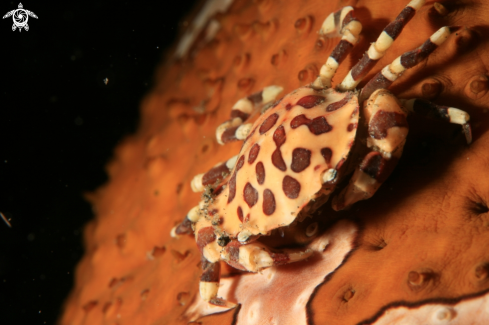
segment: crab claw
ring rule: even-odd
[[[255,242],[244,245],[234,240],[227,245],[221,253],[221,259],[225,260],[227,263],[236,268],[252,272],[258,272],[263,269],[273,266],[284,265],[306,259],[313,254],[313,249],[290,249],[272,250],[265,245],[258,242]]]

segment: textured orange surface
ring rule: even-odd
[[[271,84],[283,86],[286,93],[313,80],[338,39],[319,40],[316,32],[328,14],[345,5],[355,5],[357,16],[364,26],[361,41],[338,71],[334,82],[340,81],[385,26],[406,5],[406,1],[235,0],[228,12],[216,16],[222,26],[213,41],[194,46],[190,56],[174,62],[170,56],[158,71],[155,89],[142,101],[139,132],[121,141],[107,169],[111,181],[89,196],[97,216],[85,228],[85,254],[77,268],[74,287],[65,305],[59,324],[187,324],[185,311],[198,294],[200,259],[193,237],[170,238],[170,230],[199,200],[200,194],[191,192],[190,179],[234,155],[239,151],[240,143],[220,147],[214,137],[215,127],[228,118],[231,106],[240,98]],[[456,302],[466,296],[483,294],[489,290],[489,139],[488,88],[489,46],[488,29],[489,5],[483,1],[444,1],[450,12],[445,18],[435,13],[428,3],[418,12],[370,76],[402,53],[419,45],[442,25],[466,26],[453,36],[424,63],[406,74],[391,90],[402,97],[419,97],[431,99],[437,103],[462,108],[471,114],[474,130],[474,143],[467,147],[458,127],[413,116],[409,118],[411,130],[403,156],[395,172],[372,199],[358,203],[349,211],[338,213],[325,208],[324,219],[349,218],[361,225],[356,248],[342,265],[316,291],[307,306],[310,324],[355,324],[376,319],[384,309],[393,304],[408,304],[427,300]],[[237,310],[201,318],[202,324],[230,324]],[[308,268],[295,268],[298,277]],[[294,298],[283,296],[284,304]]]

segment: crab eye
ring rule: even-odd
[[[319,223],[315,222],[311,224],[306,228],[306,235],[307,237],[311,237],[315,235],[317,233],[318,229],[318,224]]]
[[[217,242],[219,246],[224,247],[230,242],[230,238],[227,236],[221,236],[218,240]]]

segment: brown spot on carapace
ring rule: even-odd
[[[301,187],[300,183],[294,178],[287,175],[287,176],[284,177],[282,184],[282,188],[286,196],[291,199],[296,199],[299,195]]]
[[[286,140],[286,136],[284,127],[281,124],[275,131],[273,135],[273,139],[277,147],[278,148],[285,143]]]
[[[329,112],[335,111],[347,104],[350,99],[348,95],[341,100],[330,104],[326,107],[326,111]]]
[[[248,158],[248,162],[249,164],[253,164],[256,159],[258,155],[260,150],[260,146],[258,144],[254,144],[250,150]]]
[[[312,120],[308,119],[304,114],[302,114],[295,117],[290,123],[291,128],[294,129],[306,124],[312,134],[319,135],[331,131],[333,127],[329,125],[325,117],[321,116],[317,117]]]
[[[349,125],[348,123],[347,130],[349,132],[350,132],[357,128],[357,123],[350,123]]]
[[[277,148],[272,154],[271,160],[272,160],[273,165],[282,171],[286,171],[287,168],[281,152],[279,148]]]
[[[326,97],[314,95],[310,95],[300,98],[296,104],[297,105],[301,106],[307,109],[314,107],[324,102]]]
[[[275,113],[271,115],[267,117],[267,118],[261,125],[259,129],[260,134],[262,135],[273,127],[277,121],[279,116],[277,113]]]
[[[243,212],[241,207],[239,205],[237,209],[237,214],[238,218],[242,223],[243,221]]]
[[[208,172],[203,175],[202,180],[202,185],[206,186],[207,185],[212,185],[216,183],[216,181],[217,181],[223,178],[223,175],[229,174],[229,170],[225,163],[223,163],[219,165],[210,169]]]
[[[244,155],[241,155],[237,162],[236,167],[236,172],[240,170],[243,167],[244,163]]]
[[[369,125],[369,130],[368,128],[369,135],[375,139],[384,139],[387,135],[387,129],[394,127],[408,127],[408,126],[405,114],[394,112],[387,112],[380,109],[371,119]]]
[[[202,249],[208,244],[216,240],[216,236],[214,232],[214,228],[211,226],[207,227],[205,227],[199,230],[196,241],[199,248]],[[173,251],[172,249],[172,255],[173,253],[174,249]]]
[[[264,165],[261,161],[256,164],[255,168],[257,180],[257,182],[261,185],[264,183],[265,179],[265,172]],[[273,155],[272,157],[272,162],[273,160]],[[284,164],[285,166],[285,163]]]
[[[322,148],[320,152],[321,152],[321,154],[325,160],[326,163],[329,164],[331,160],[332,156],[332,150],[330,148],[326,147],[327,148]]]
[[[235,197],[236,193],[236,172],[234,172],[230,179],[228,184],[229,186],[228,204],[232,202]]]
[[[294,172],[298,173],[302,171],[308,167],[310,165],[311,151],[307,149],[303,148],[295,148],[292,153],[292,157],[291,168]]]
[[[275,210],[276,206],[276,204],[274,196],[271,190],[267,189],[265,189],[263,193],[263,211],[265,215],[269,216],[273,214]]]
[[[245,202],[247,203],[250,208],[254,206],[257,203],[258,199],[258,192],[249,182],[245,185],[244,189],[243,194]]]
[[[285,108],[287,111],[291,109],[293,106],[292,104],[288,103]]]

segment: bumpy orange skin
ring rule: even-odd
[[[77,268],[74,288],[66,302],[59,324],[184,324],[188,322],[187,307],[198,294],[200,256],[192,236],[175,239],[170,237],[170,230],[199,200],[200,194],[192,192],[189,185],[192,177],[237,153],[241,144],[236,143],[222,147],[215,142],[215,127],[228,118],[230,108],[237,99],[273,84],[283,86],[285,94],[312,80],[336,43],[337,39],[319,40],[316,32],[328,14],[345,5],[355,5],[357,16],[364,26],[361,40],[347,61],[341,65],[334,82],[340,81],[386,24],[406,5],[406,1],[315,1],[235,0],[229,11],[218,17],[222,27],[213,41],[198,48],[188,57],[175,62],[170,58],[158,71],[156,88],[142,101],[140,126],[137,133],[127,138],[117,147],[113,160],[107,167],[110,182],[89,196],[97,215],[85,228],[85,255]],[[307,305],[310,324],[354,324],[373,321],[394,303],[408,304],[433,299],[441,301],[483,294],[489,290],[489,215],[487,207],[489,200],[489,83],[486,76],[489,66],[487,28],[489,24],[489,6],[485,2],[465,1],[445,1],[450,13],[443,18],[426,5],[414,17],[386,55],[370,74],[370,77],[400,54],[417,46],[443,25],[468,26],[453,36],[422,65],[407,72],[391,90],[401,98],[419,97],[466,110],[470,113],[474,129],[474,143],[467,148],[458,127],[414,117],[409,118],[411,129],[403,157],[395,172],[372,199],[358,203],[348,212],[324,211],[324,218],[350,217],[361,226],[356,242],[358,247],[314,294]],[[202,318],[202,324],[231,324],[236,310]],[[290,303],[295,297],[282,296],[280,303]],[[298,267],[296,277],[308,270]]]

